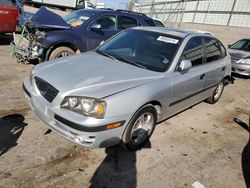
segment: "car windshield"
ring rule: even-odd
[[[237,42],[232,45],[231,45],[230,49],[234,49],[246,51],[250,52],[250,39],[244,39],[237,41]]]
[[[64,20],[73,27],[76,27],[81,25],[92,16],[96,13],[82,10],[78,10],[76,11],[75,11],[63,17]]]
[[[176,53],[181,43],[181,39],[175,36],[159,33],[148,31],[144,31],[136,29],[130,29],[123,32],[112,38],[106,42],[95,51],[109,57],[112,57],[126,63],[143,68],[154,71],[161,72],[165,72],[169,68]]]

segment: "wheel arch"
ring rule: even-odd
[[[130,119],[127,124],[128,125],[131,121],[131,120],[137,112],[143,108],[144,107],[148,105],[152,105],[155,109],[157,113],[157,118],[156,123],[158,120],[162,110],[162,106],[160,102],[156,100],[151,100],[153,101],[150,101],[142,105],[135,111]],[[127,128],[127,126],[123,132],[122,136],[122,138],[125,133]]]
[[[80,48],[75,44],[74,44],[70,42],[59,42],[54,44],[47,50],[45,58],[45,62],[47,59],[48,61],[51,54],[56,48],[65,46],[66,47],[67,47],[71,49],[75,52],[79,51],[80,52],[81,52]]]

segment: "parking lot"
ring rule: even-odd
[[[9,43],[13,40],[12,35],[0,35],[0,141],[0,186],[5,188],[12,187],[156,187],[192,187],[193,182],[198,181],[206,187],[221,188],[221,187],[234,188],[245,188],[247,182],[250,187],[250,132],[234,121],[237,117],[248,125],[250,109],[250,79],[243,77],[236,77],[235,83],[226,87],[220,101],[214,105],[203,102],[157,125],[156,129],[151,139],[151,143],[141,150],[136,152],[129,152],[116,147],[104,149],[88,149],[77,146],[53,132],[46,134],[47,128],[31,111],[25,100],[22,88],[22,79],[29,74],[34,65],[17,64],[11,56],[11,51]],[[211,31],[226,45],[249,35],[250,29],[227,27],[184,24],[181,27]]]

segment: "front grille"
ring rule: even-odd
[[[35,81],[36,85],[39,90],[41,94],[47,101],[52,102],[54,100],[57,95],[59,91],[47,82],[44,80],[38,77],[35,77]]]

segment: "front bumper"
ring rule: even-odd
[[[16,59],[17,63],[24,63],[26,64],[31,62],[32,61],[34,62],[35,60],[40,61],[44,60],[43,59],[44,54],[45,50],[39,43],[33,43],[36,41],[29,41],[24,37],[26,30],[24,26],[22,33],[21,32],[21,36],[17,37],[15,33],[13,34],[14,38],[14,42],[13,40],[10,44],[12,52],[12,57],[13,55]],[[34,45],[35,44],[37,45]]]
[[[232,73],[238,74],[246,76],[250,76],[250,65],[248,64],[236,63],[232,63]]]
[[[87,147],[99,148],[102,147],[108,147],[120,143],[123,133],[126,127],[127,123],[132,116],[132,114],[125,114],[121,116],[101,119],[86,117],[67,110],[66,109],[62,109],[58,106],[53,106],[53,102],[49,103],[37,90],[35,85],[32,87],[29,79],[25,79],[23,85],[24,92],[28,102],[31,108],[41,121],[47,125],[50,129],[58,133],[62,136],[71,141],[77,144]],[[116,122],[121,122],[124,124],[117,128],[106,130],[105,126]]]

